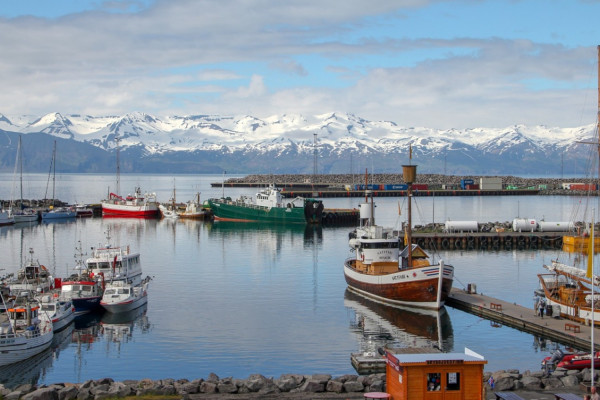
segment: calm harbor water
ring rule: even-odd
[[[408,309],[398,309],[369,301],[347,291],[341,264],[350,254],[347,243],[350,227],[279,226],[215,222],[92,218],[59,223],[40,223],[0,228],[1,274],[15,272],[33,249],[35,257],[58,276],[67,276],[75,265],[75,249],[80,242],[84,251],[105,243],[105,232],[110,230],[114,244],[128,245],[141,254],[144,273],[153,276],[148,305],[136,313],[115,318],[108,315],[82,318],[55,338],[55,348],[12,368],[0,369],[0,383],[12,385],[23,382],[77,382],[105,377],[123,379],[204,378],[211,374],[244,378],[255,372],[274,377],[284,373],[329,373],[335,376],[355,372],[350,363],[351,352],[371,351],[384,342],[403,347],[435,343],[445,351],[463,352],[466,347],[486,356],[488,371],[511,368],[539,370],[540,361],[554,346],[527,334],[448,307],[440,313],[425,313]],[[555,250],[516,251],[450,251],[434,255],[456,266],[455,288],[475,283],[480,292],[531,307],[541,265],[560,255]],[[515,216],[568,222],[579,199],[554,196],[505,197],[418,198],[415,210],[415,224],[446,220],[511,221]],[[176,186],[177,201],[188,201],[199,191],[202,199],[221,196],[222,188],[212,188],[209,183],[222,180],[221,176],[180,176],[122,175],[121,182],[122,193],[132,192],[135,185],[156,193],[160,201],[167,202]],[[56,197],[67,202],[98,203],[115,184],[112,175],[69,175],[57,176]],[[407,218],[397,210],[406,208],[402,198],[377,198],[377,223],[397,227]],[[40,174],[25,176],[25,198],[43,198],[48,178]],[[324,199],[326,208],[356,208],[360,198]],[[11,174],[1,174],[0,198],[7,199],[14,195]],[[225,189],[225,195],[253,194],[255,189]]]

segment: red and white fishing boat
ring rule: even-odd
[[[406,247],[400,252],[403,237],[391,229],[375,225],[373,200],[360,204],[360,226],[350,234],[349,244],[356,254],[346,260],[344,266],[344,273],[349,289],[380,301],[398,305],[408,305],[432,309],[440,309],[449,295],[453,283],[454,267],[440,261],[436,264],[431,264],[428,260],[428,255],[416,244],[411,244],[411,207],[412,185],[416,175],[416,165],[403,166],[404,179],[408,185],[408,223],[406,229]]]
[[[102,213],[104,217],[124,217],[147,218],[155,218],[159,216],[159,206],[154,193],[148,193],[142,194],[141,189],[137,186],[133,195],[129,195],[124,198],[116,194],[111,192],[108,199],[102,201]]]

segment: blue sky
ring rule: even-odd
[[[48,113],[110,115],[139,111],[160,115],[220,114],[265,117],[278,114],[320,114],[330,112],[349,112],[370,120],[391,120],[403,126],[422,126],[434,128],[504,127],[519,124],[570,127],[595,123],[597,107],[597,46],[600,42],[599,24],[593,19],[600,14],[600,0],[491,1],[481,0],[328,1],[168,0],[93,1],[82,0],[3,1],[0,10],[0,76],[4,77],[0,98],[0,112],[7,115]]]

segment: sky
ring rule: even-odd
[[[600,0],[372,0],[368,1],[346,0],[139,0],[117,1],[87,0],[4,0],[0,1],[0,113],[7,115],[81,114],[97,116],[120,115],[136,111],[158,116],[203,114],[269,116],[287,114],[317,115],[332,112],[350,113],[372,121],[392,121],[401,126],[443,129],[488,127],[499,128],[520,124],[567,128],[596,123],[598,107],[598,59]]]

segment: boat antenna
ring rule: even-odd
[[[116,193],[121,196],[120,185],[120,149],[119,144],[120,138],[117,133],[115,137],[116,149]]]

